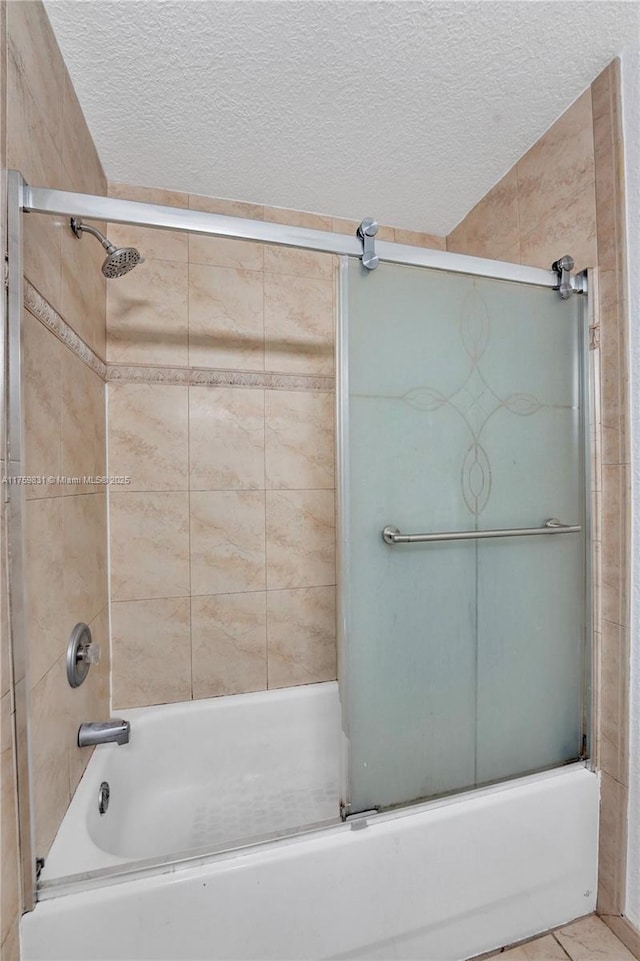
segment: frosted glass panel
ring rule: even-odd
[[[508,539],[388,546],[380,535],[387,524],[409,533],[541,526],[549,517],[584,527],[584,479],[581,400],[582,339],[579,297],[564,301],[552,290],[382,263],[373,273],[349,260],[343,334],[342,405],[346,439],[342,494],[344,632],[342,658],[345,727],[350,749],[350,799],[352,811],[405,803],[570,761],[580,754],[583,728],[583,666],[585,643],[584,534],[568,534]]]

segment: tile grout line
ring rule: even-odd
[[[109,669],[109,715],[112,716],[114,701],[113,694],[114,666],[114,649],[112,633],[112,591],[111,576],[112,572],[111,553],[111,508],[110,485],[108,485],[106,493],[106,529],[107,599],[108,611],[107,615],[108,625]],[[110,454],[109,417],[109,387],[105,381],[104,388],[105,434],[105,466],[109,477]]]
[[[187,501],[187,532],[189,583],[189,644],[191,691],[191,700],[194,700],[193,644],[193,628],[192,605],[193,596],[192,589],[192,579],[191,508],[191,440],[190,436],[191,418],[191,388],[187,387],[187,470],[188,478]],[[189,350],[189,308],[187,304],[187,341]]]
[[[264,511],[264,582],[265,586],[264,595],[265,641],[265,678],[266,690],[270,690],[269,665],[269,624],[267,596],[268,545],[267,528],[267,434],[266,401],[266,391],[263,391],[263,427],[264,433],[263,456]],[[262,253],[263,264],[262,281],[262,321],[263,343],[263,365],[266,372],[266,319],[265,302],[266,294],[264,252],[264,247]]]
[[[244,488],[240,487],[228,488],[201,488],[197,487],[189,488],[185,487],[181,489],[165,488],[161,489],[143,488],[137,489],[119,490],[115,493],[146,494],[160,494],[185,493],[191,490],[195,493],[254,493],[269,492],[284,495],[288,493],[320,492],[335,491],[334,487],[311,488],[269,487],[254,487]],[[27,500],[57,499],[64,496],[83,496],[95,493],[101,493],[103,490],[80,492],[74,495],[57,495],[47,498],[30,498]],[[128,485],[118,485],[116,486],[128,487]]]
[[[556,935],[557,935],[557,931],[551,931],[551,935],[555,941],[559,946],[569,961],[573,961],[572,955],[568,952],[564,945],[560,942]]]
[[[518,249],[518,263],[522,263],[522,257],[521,253],[522,245],[520,214],[520,187],[519,166],[519,162],[516,162],[515,167],[516,191],[516,234]]]
[[[256,594],[267,593],[267,588],[237,591],[227,591],[198,594],[166,595],[146,597],[122,598],[113,598],[113,604],[119,604],[136,603],[153,601],[185,599],[191,597],[222,597],[229,596],[234,597],[249,594]],[[277,593],[301,591],[316,590],[322,590],[328,588],[336,588],[338,584],[334,583],[306,585],[288,587],[268,588],[269,593]]]
[[[189,590],[188,594],[189,624],[189,646],[190,668],[191,700],[194,700],[193,634],[193,604],[192,581],[192,555],[191,532],[192,521],[191,500],[191,389],[191,382],[187,386],[187,494],[187,533]],[[192,237],[191,233],[187,233],[187,289],[186,296],[187,342],[187,362],[191,363],[191,319],[190,315],[191,297],[191,249]]]

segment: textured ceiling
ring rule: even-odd
[[[637,2],[566,2],[379,0],[99,0],[46,0],[46,6],[109,179],[358,218],[368,215],[401,227],[448,233],[639,30]]]

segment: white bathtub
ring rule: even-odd
[[[128,745],[109,744],[96,749],[56,837],[41,875],[42,881],[203,847],[214,850],[251,837],[274,834],[297,826],[340,820],[340,713],[337,682],[281,690],[215,698],[116,712],[131,722],[131,737]],[[107,814],[99,814],[98,795],[102,781],[111,786]]]
[[[52,849],[44,878],[85,871],[189,847],[193,841],[212,843],[258,827],[277,830],[314,819],[329,825],[305,836],[281,839],[176,865],[146,866],[128,880],[109,878],[44,889],[45,898],[21,923],[23,961],[90,961],[230,959],[418,959],[436,961],[462,959],[532,935],[594,910],[597,868],[598,778],[581,764],[354,823],[337,824],[339,730],[337,685],[323,684],[284,691],[123,712],[132,722],[132,740],[127,747],[108,746],[95,752]],[[110,782],[113,800],[106,815],[97,814],[97,790],[102,779]],[[190,819],[203,807],[216,813],[194,830]],[[225,803],[233,812],[223,827]],[[261,795],[269,804],[258,808]]]

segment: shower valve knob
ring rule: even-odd
[[[85,647],[80,649],[77,654],[78,659],[92,665],[97,665],[100,661],[100,646],[95,643],[90,643]]]

